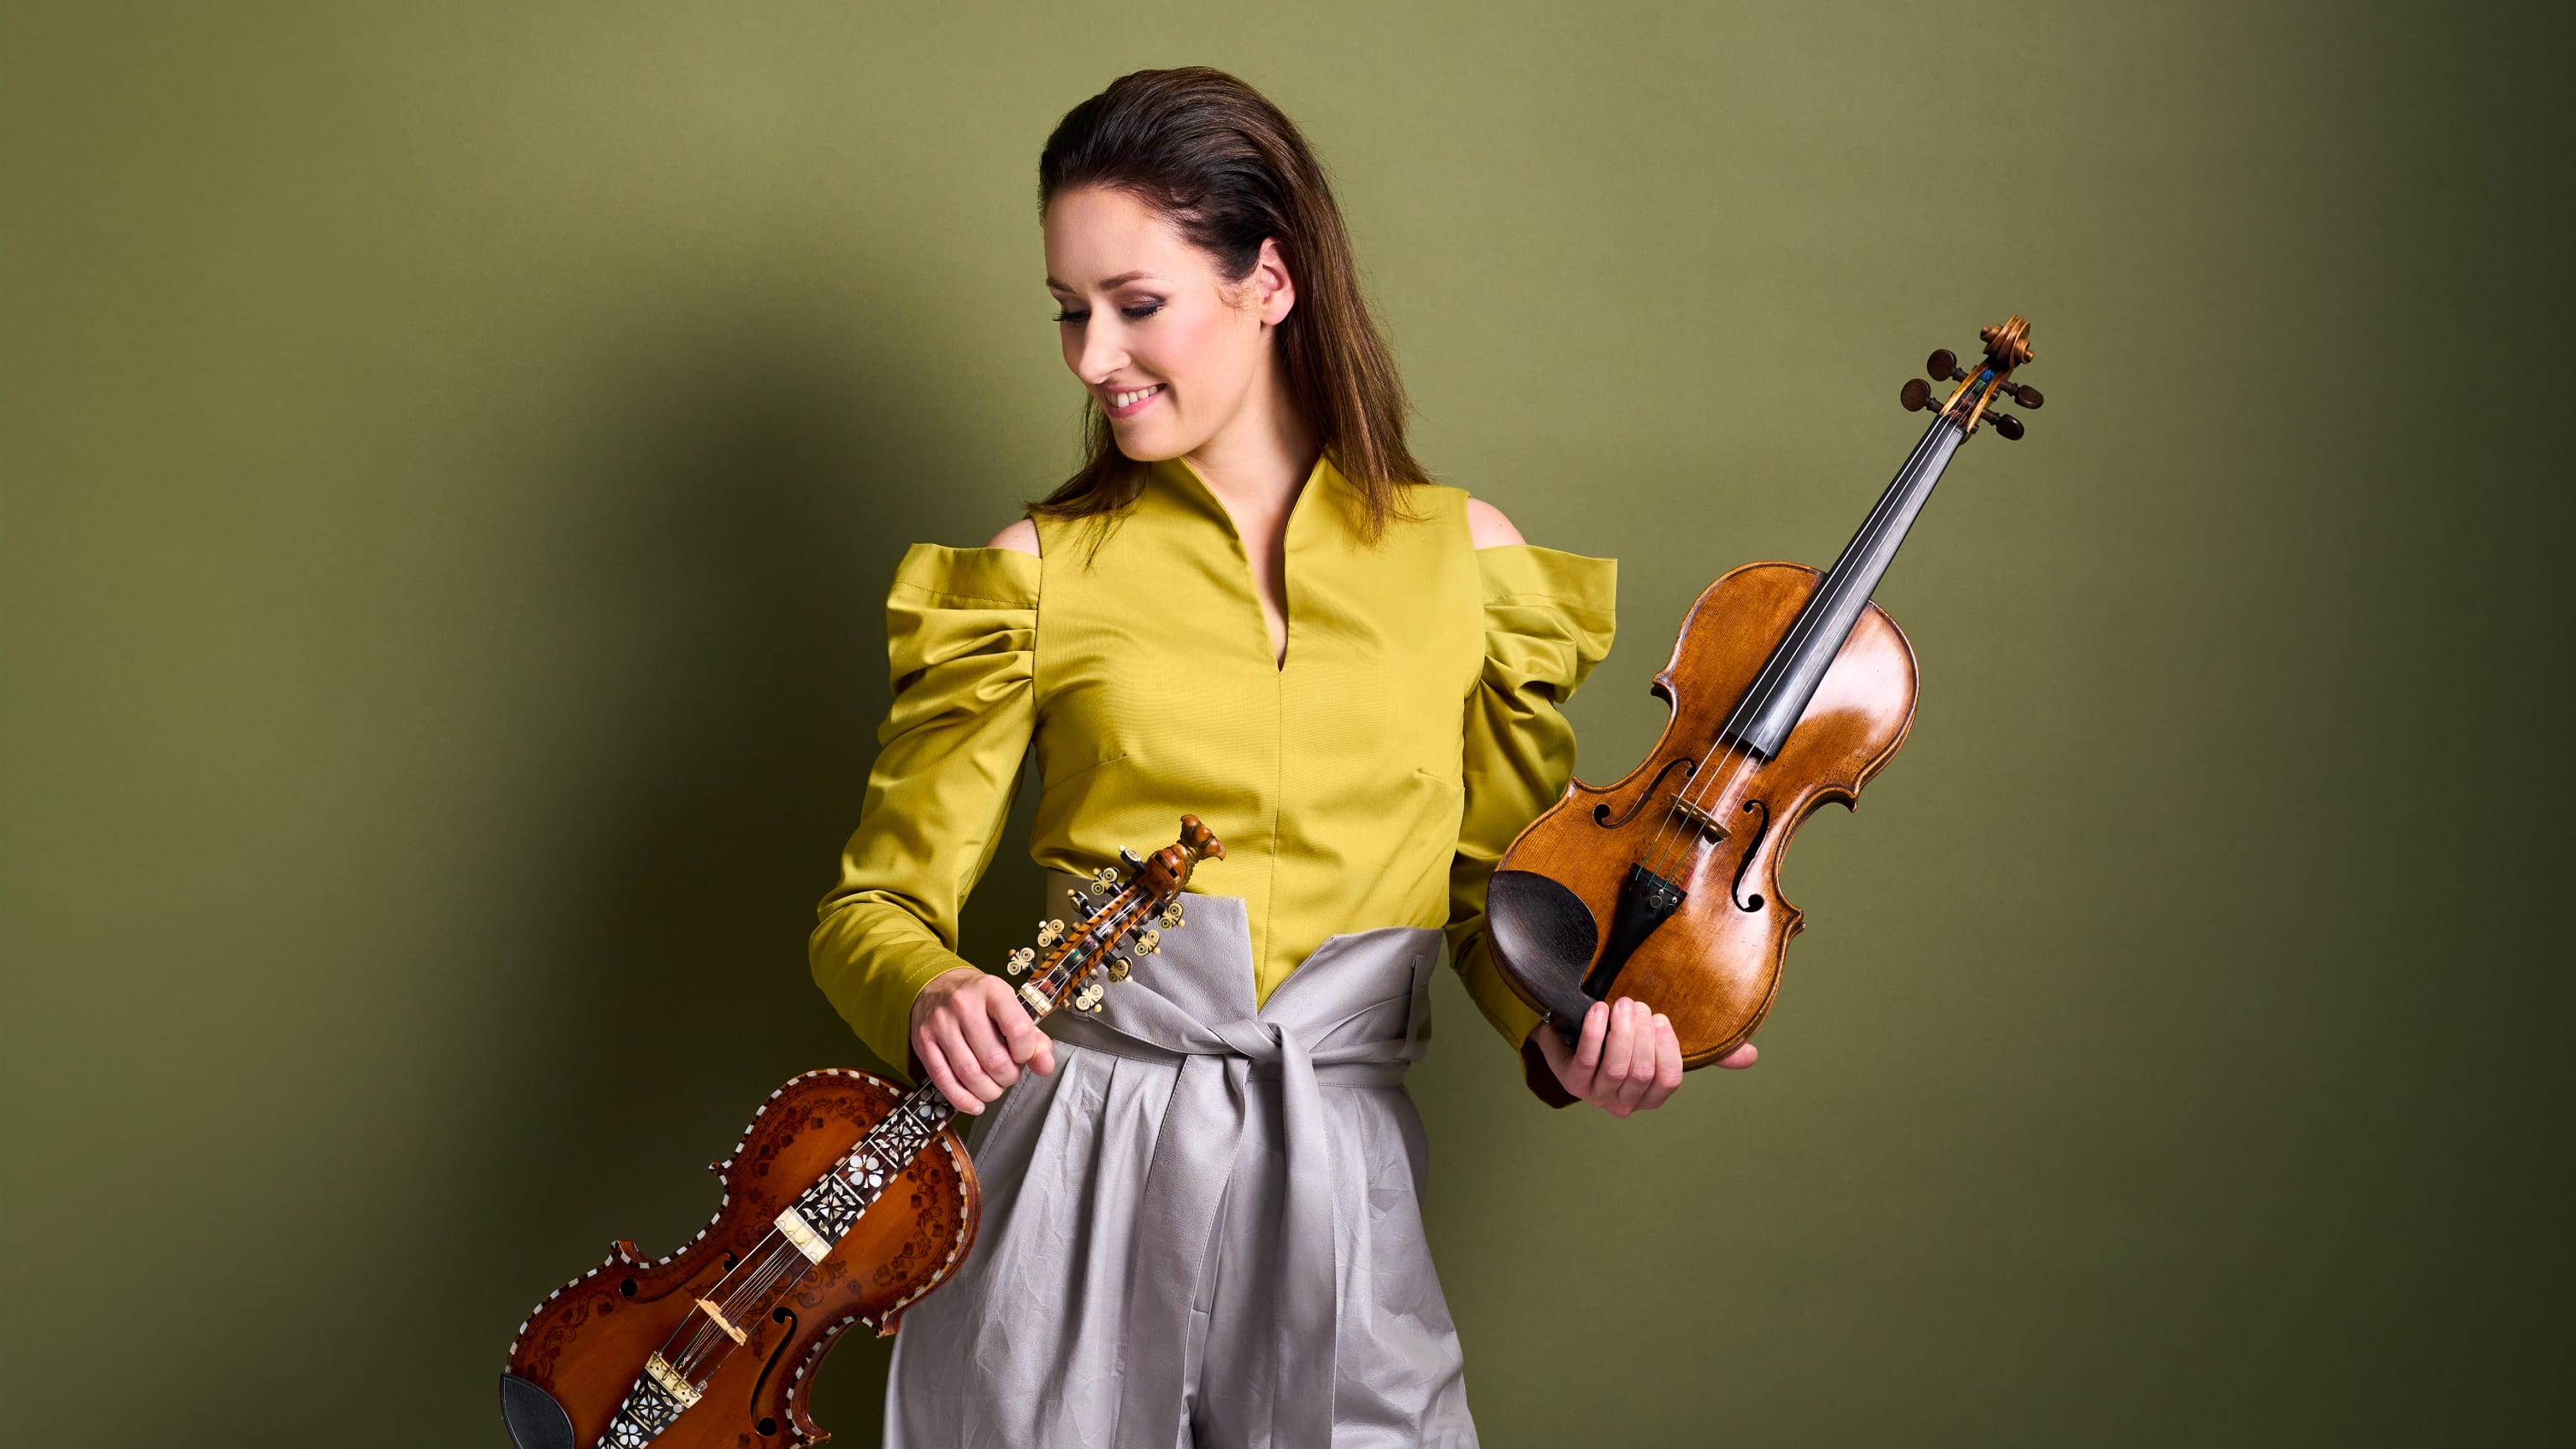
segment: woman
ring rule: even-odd
[[[1526,1061],[1534,1091],[1625,1115],[1662,1104],[1682,1081],[1670,1023],[1635,1001],[1594,1006],[1571,1050],[1497,979],[1482,938],[1484,884],[1502,848],[1566,783],[1573,739],[1557,709],[1611,642],[1614,565],[1528,546],[1498,510],[1431,482],[1405,448],[1403,390],[1360,297],[1345,231],[1316,160],[1286,117],[1232,76],[1194,69],[1131,74],[1065,116],[1040,159],[1045,254],[1065,359],[1093,402],[1090,458],[1072,479],[980,550],[912,548],[888,600],[895,696],[862,817],[811,942],[815,978],[874,1051],[917,1064],[963,1112],[1002,1104],[975,1136],[986,1209],[974,1254],[905,1319],[888,1392],[889,1445],[1472,1444],[1457,1343],[1421,1233],[1421,1129],[1399,1077],[1427,1039],[1428,972],[1443,930],[1471,996]],[[1197,812],[1229,848],[1198,871],[1186,923],[1088,1018],[1062,1013],[1039,1031],[996,978],[954,955],[959,907],[992,853],[1032,744],[1042,784],[1031,852],[1065,886]]]

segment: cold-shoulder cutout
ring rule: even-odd
[[[1479,499],[1469,497],[1465,502],[1465,512],[1470,529],[1472,546],[1478,550],[1501,546],[1519,545],[1527,542],[1522,534],[1499,509]]]
[[[1004,549],[1035,557],[1041,555],[1040,536],[1031,520],[1023,518],[1014,522],[995,535],[985,547],[992,549]]]
[[[1589,557],[1523,543],[1479,549],[1476,555],[1483,588],[1488,665],[1502,664],[1511,674],[1542,683],[1560,700],[1574,690],[1608,651],[1615,632],[1616,560]]]

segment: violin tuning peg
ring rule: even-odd
[[[1142,870],[1146,860],[1131,848],[1122,847],[1119,853],[1121,860],[1130,872]]]
[[[1067,892],[1069,903],[1076,913],[1087,916],[1093,912],[1093,904],[1086,891],[1075,889]]]
[[[1109,960],[1106,974],[1110,982],[1125,982],[1131,973],[1131,965],[1126,959],[1114,957]]]
[[[1956,355],[1948,349],[1937,349],[1928,357],[1926,365],[1927,376],[1933,381],[1963,381],[1966,374],[1960,369]]]
[[[2035,411],[2042,407],[2044,400],[2042,393],[2036,388],[2025,384],[2014,387],[2012,395],[2023,408]]]
[[[1159,954],[1161,950],[1159,930],[1148,928],[1134,938],[1133,949],[1138,956]]]
[[[1179,929],[1184,923],[1184,913],[1181,901],[1176,897],[1164,906],[1158,917],[1159,922],[1164,930]]]
[[[1923,379],[1909,379],[1900,390],[1900,401],[1907,411],[1920,411],[1931,404],[1931,388]]]
[[[2019,418],[2012,415],[1997,411],[1989,413],[1988,418],[2000,436],[2009,441],[2018,441],[2025,435],[2025,426]]]
[[[1114,891],[1117,887],[1119,877],[1114,868],[1102,867],[1096,871],[1091,878],[1091,884],[1100,889]]]
[[[1009,975],[1017,976],[1023,973],[1034,963],[1035,953],[1031,948],[1023,947],[1012,951],[1006,961],[1006,971]]]
[[[1037,946],[1041,949],[1050,948],[1063,938],[1066,924],[1060,918],[1041,921],[1036,938]]]

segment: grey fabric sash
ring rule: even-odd
[[[1339,1303],[1334,1212],[1345,1186],[1334,1183],[1322,1092],[1327,1086],[1393,1087],[1427,1048],[1429,982],[1441,935],[1429,928],[1392,927],[1330,938],[1255,1009],[1249,932],[1239,898],[1187,895],[1183,927],[1163,933],[1163,953],[1140,962],[1130,980],[1109,988],[1099,1016],[1060,1011],[1045,1023],[1052,1037],[1079,1048],[1174,1065],[1178,1075],[1155,1139],[1139,1208],[1139,1240],[1156,1248],[1135,1256],[1122,1351],[1118,1449],[1169,1449],[1185,1411],[1185,1366],[1192,1318],[1223,1198],[1244,1138],[1253,1081],[1278,1080],[1285,1142],[1284,1270],[1277,1286],[1277,1385],[1270,1442],[1278,1449],[1330,1449]],[[1053,915],[1073,921],[1064,893],[1080,879],[1051,874]]]

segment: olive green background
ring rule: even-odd
[[[801,941],[860,797],[886,695],[881,597],[906,542],[978,543],[1070,465],[1077,412],[1040,285],[1033,161],[1055,118],[1128,68],[1210,62],[1263,86],[1322,149],[1419,407],[1421,454],[1548,544],[1622,560],[1621,642],[1573,708],[1588,778],[1624,773],[1661,724],[1645,688],[1694,592],[1747,559],[1830,560],[1918,432],[1894,397],[1924,355],[2016,310],[2034,319],[2032,436],[1966,450],[1881,592],[1923,664],[1914,734],[1856,815],[1812,822],[1787,877],[1808,918],[1756,1071],[1696,1074],[1669,1109],[1628,1122],[1535,1106],[1503,1049],[1444,978],[1439,1052],[1414,1080],[1435,1148],[1429,1214],[1486,1443],[2507,1443],[2563,1418],[2566,943],[2543,911],[2566,892],[2556,568],[2568,471],[2539,435],[2562,401],[2544,326],[2565,301],[2548,37],[2511,13],[2374,5],[655,6],[443,4],[9,7],[0,38],[5,180],[6,1155],[5,1421],[14,1444],[498,1446],[494,1375],[526,1307],[624,1235],[664,1252],[715,1209],[714,1159],[778,1080],[866,1057],[807,980]],[[846,1344],[817,1395],[842,1443],[873,1443],[883,1350]],[[1038,883],[1013,851],[974,902],[968,946],[987,960],[1019,941]]]

